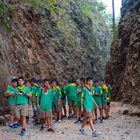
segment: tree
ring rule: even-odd
[[[113,39],[115,39],[116,31],[115,16],[115,9],[114,0],[112,0],[112,13],[113,17],[112,15],[113,28]]]

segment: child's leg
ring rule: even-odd
[[[89,123],[92,131],[95,131],[95,128],[93,122],[93,118],[91,117],[89,117]]]
[[[21,116],[22,129],[26,129],[27,125],[26,120],[26,116]]]
[[[102,119],[103,115],[103,111],[102,107],[99,107],[100,116]]]
[[[97,119],[97,108],[94,109],[95,119]]]
[[[86,116],[82,122],[82,124],[81,128],[84,128],[85,127],[87,123],[89,118],[87,117]]]

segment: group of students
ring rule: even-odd
[[[87,79],[83,78],[75,80],[71,79],[68,83],[62,82],[64,83],[59,84],[57,80],[50,80],[46,79],[42,80],[37,80],[34,78],[27,82],[24,81],[23,76],[18,78],[14,78],[11,80],[11,84],[8,85],[5,93],[10,109],[10,119],[9,128],[17,128],[21,125],[22,128],[20,134],[22,136],[26,135],[27,121],[32,111],[33,113],[33,119],[34,125],[41,125],[41,130],[43,130],[44,126],[47,125],[49,131],[54,132],[52,125],[52,123],[57,122],[61,122],[65,118],[71,119],[76,118],[75,124],[82,122],[81,127],[79,131],[80,134],[86,134],[84,129],[87,123],[89,123],[92,131],[92,136],[95,137],[99,135],[95,128],[94,124],[96,124],[98,120],[103,124],[103,119],[108,119],[109,115],[110,108],[111,86],[106,84],[104,80],[98,81],[93,82],[92,78],[88,77]],[[99,117],[98,114],[98,109],[99,111]],[[33,108],[31,109],[28,108]]]

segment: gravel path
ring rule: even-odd
[[[74,122],[76,120],[64,120],[60,123],[56,123],[54,126],[55,130],[55,133],[53,133],[47,132],[47,129],[45,129],[41,132],[38,127],[36,127],[31,124],[28,125],[28,132],[27,136],[23,137],[21,137],[18,135],[20,131],[20,129],[10,129],[8,126],[4,127],[0,127],[0,140],[79,140],[77,139],[84,140],[93,140],[91,139],[100,140],[140,140],[140,118],[136,117],[129,116],[125,115],[122,115],[122,111],[127,108],[123,107],[120,103],[112,103],[111,116],[109,119],[110,120],[105,120],[102,124],[98,122],[96,125],[96,129],[101,131],[102,133],[102,135],[97,138],[95,138],[91,137],[91,131],[88,125],[85,129],[88,134],[89,135],[84,136],[78,135],[78,131],[80,127],[80,124],[75,125]]]

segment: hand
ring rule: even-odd
[[[8,95],[9,96],[13,95],[13,92],[9,92]]]
[[[84,110],[82,106],[81,108],[81,112],[82,114]]]

